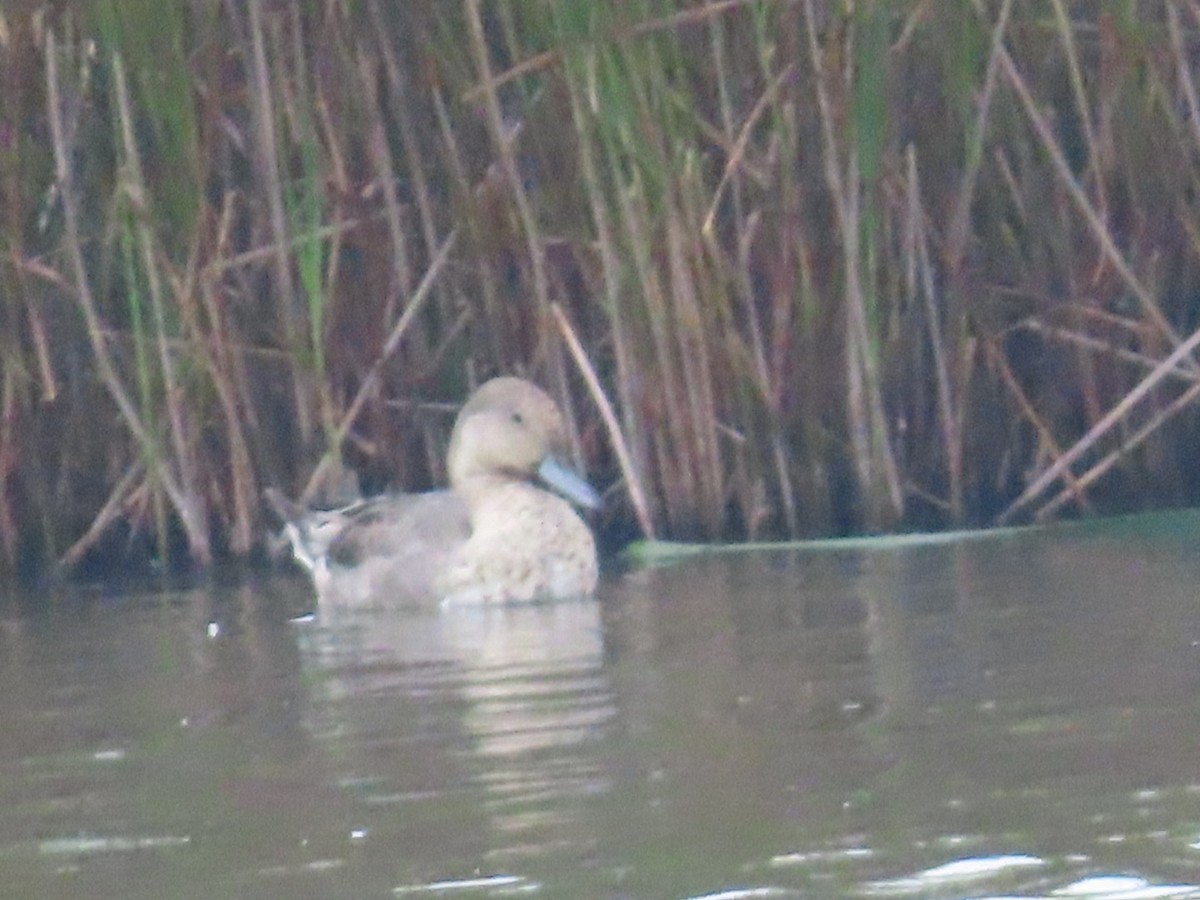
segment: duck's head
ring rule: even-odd
[[[559,457],[566,445],[564,419],[552,398],[532,383],[513,377],[499,377],[486,382],[469,399],[456,418],[448,455],[450,486],[467,495],[475,486],[501,480],[541,480],[578,505],[591,508],[599,505],[598,495],[585,480],[561,462]]]

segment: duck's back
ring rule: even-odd
[[[313,573],[321,602],[347,606],[388,606],[438,601],[436,581],[471,534],[467,507],[455,493],[443,490],[417,494],[387,495],[363,502],[349,509],[338,533],[329,540],[326,553]]]

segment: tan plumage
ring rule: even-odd
[[[559,462],[555,454],[564,444],[564,423],[554,401],[538,387],[519,378],[501,377],[485,383],[470,398],[457,417],[448,454],[450,489],[420,494],[386,495],[330,512],[304,512],[275,493],[268,494],[281,515],[296,558],[310,569],[321,603],[358,606],[390,606],[426,602],[514,602],[588,595],[597,580],[596,552],[591,532],[567,502],[536,483],[541,480],[581,505],[594,506],[599,501],[589,485]]]

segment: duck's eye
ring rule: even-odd
[[[517,425],[524,425],[524,419],[521,412],[513,411],[510,416],[512,422]]]

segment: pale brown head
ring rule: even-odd
[[[566,444],[564,420],[553,399],[532,383],[513,377],[499,377],[486,382],[469,399],[460,412],[453,430],[448,456],[449,481],[454,489],[469,494],[472,482],[482,479],[532,480],[540,478],[575,502],[585,506],[597,506],[598,498],[586,483],[558,461]]]

